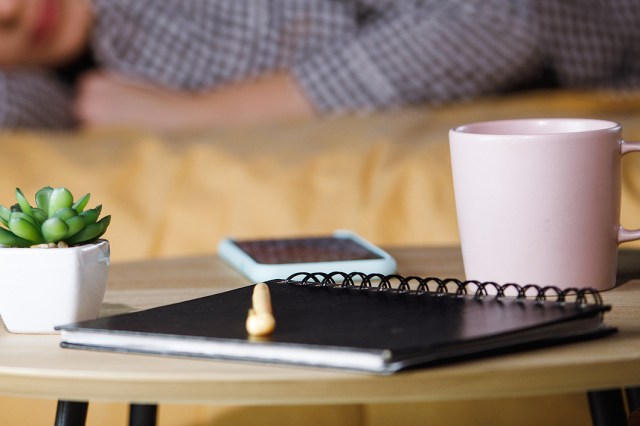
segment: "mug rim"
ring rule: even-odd
[[[523,118],[521,119],[508,119],[481,121],[464,124],[452,128],[451,131],[460,134],[490,136],[511,136],[516,137],[545,136],[563,134],[571,134],[621,130],[621,125],[615,121],[602,119],[586,118]],[[529,131],[515,130],[508,130],[509,128],[530,129]],[[500,127],[506,130],[494,130]]]

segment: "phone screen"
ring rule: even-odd
[[[321,262],[352,260],[382,259],[383,257],[355,241],[349,238],[331,237],[304,237],[306,238],[247,240],[236,240],[232,242],[259,263],[264,264],[277,264]]]

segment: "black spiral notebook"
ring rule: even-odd
[[[493,283],[465,282],[447,279],[333,273],[329,274],[297,274],[285,280],[268,281],[277,328],[269,338],[257,339],[248,337],[245,326],[253,285],[192,300],[150,309],[61,326],[61,345],[67,348],[292,364],[389,374],[401,370],[598,337],[616,331],[603,323],[603,314],[610,309],[595,290],[512,285],[500,286]]]

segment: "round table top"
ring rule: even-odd
[[[231,361],[180,358],[64,349],[59,346],[60,335],[12,334],[0,329],[0,394],[27,397],[37,397],[73,400],[99,400],[143,402],[259,404],[399,402],[554,394],[640,384],[640,280],[632,280],[603,294],[604,302],[613,305],[613,310],[605,315],[605,323],[619,328],[619,332],[606,338],[440,366],[382,376],[304,367],[256,364]],[[212,255],[113,264],[107,293],[101,315],[121,313],[199,297],[250,283]],[[398,248],[389,250],[398,260],[399,272],[408,275],[462,276],[459,248]],[[626,266],[639,264],[640,252],[630,251],[624,255],[631,260]]]

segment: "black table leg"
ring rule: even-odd
[[[628,426],[640,426],[640,387],[629,387],[625,388],[625,392],[627,400],[628,410],[629,408]]]
[[[153,404],[130,404],[129,410],[129,426],[155,426],[157,417],[157,405]]]
[[[640,408],[640,387],[630,387],[625,389],[626,394],[628,407],[630,412],[632,412]]]
[[[593,426],[627,426],[627,417],[624,405],[623,395],[621,389],[612,389],[610,390],[592,391],[588,392],[588,399]]]
[[[85,426],[88,408],[88,402],[84,401],[63,401],[58,401],[55,422],[55,426]]]

